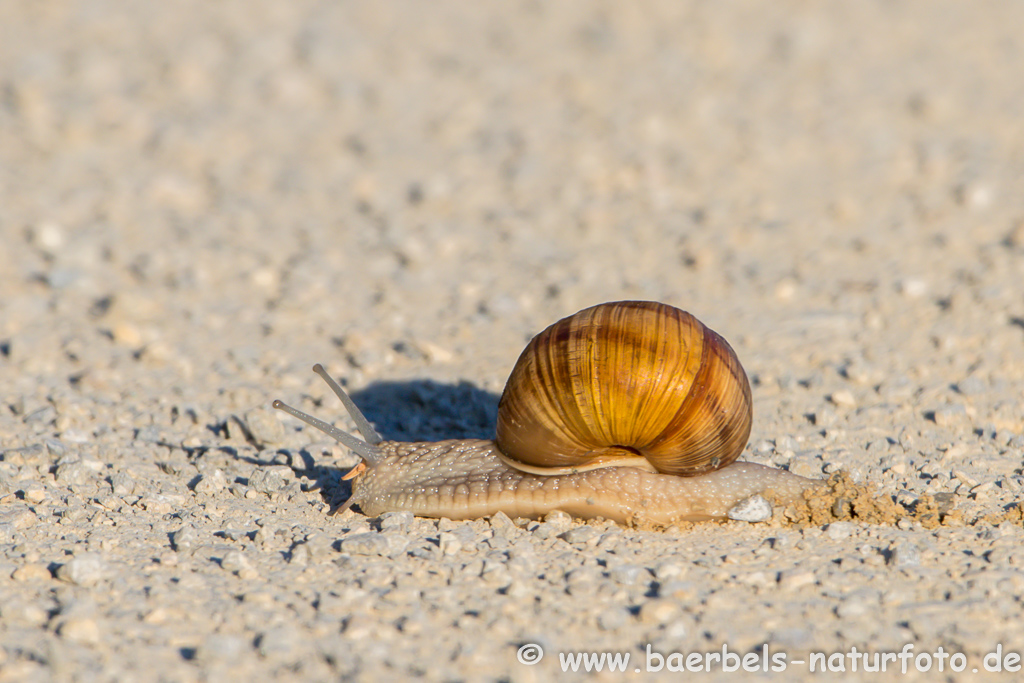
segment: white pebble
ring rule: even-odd
[[[181,551],[188,550],[199,544],[199,535],[195,528],[191,526],[186,526],[170,534],[173,548],[177,551]]]
[[[463,545],[456,534],[449,532],[441,532],[439,535],[439,546],[443,555],[453,555],[459,552],[463,547]]]
[[[57,569],[57,578],[66,582],[86,587],[96,585],[106,576],[107,570],[106,564],[100,556],[89,553],[75,557],[70,561]]]
[[[12,573],[11,577],[14,581],[21,582],[44,580],[48,580],[52,578],[50,571],[44,565],[33,563],[21,566]]]
[[[560,510],[554,510],[544,515],[544,522],[550,524],[555,527],[564,530],[573,524],[573,518],[568,514]]]
[[[386,512],[379,516],[381,530],[398,529],[405,529],[414,522],[414,517],[412,513],[407,511],[398,511],[394,512]]]
[[[835,522],[828,525],[827,530],[827,535],[830,540],[842,540],[847,538],[852,534],[856,527],[850,522]]]
[[[250,579],[255,578],[259,575],[248,558],[242,551],[236,550],[231,550],[225,554],[221,560],[220,564],[223,569],[233,573],[244,579]]]
[[[278,444],[284,440],[285,432],[283,424],[276,411],[272,411],[262,408],[253,408],[245,413],[244,420],[246,428],[255,441],[260,444]]]
[[[753,523],[766,521],[772,517],[772,508],[770,503],[766,499],[759,495],[754,495],[739,502],[728,511],[727,515],[729,519],[736,521],[743,521]]]
[[[640,620],[645,623],[658,625],[667,623],[676,617],[679,613],[679,607],[674,601],[664,598],[657,598],[646,601],[641,607],[640,612]]]
[[[58,633],[61,637],[73,642],[90,645],[94,645],[100,643],[100,634],[98,626],[94,620],[89,618],[71,617],[58,628]]]
[[[841,390],[833,393],[829,397],[832,403],[838,406],[851,408],[856,407],[857,402],[852,392],[845,390]]]
[[[638,565],[630,564],[625,564],[614,568],[609,571],[610,578],[617,583],[625,585],[633,585],[639,582],[642,577],[646,578],[647,572],[645,568]]]
[[[375,555],[393,557],[403,552],[408,542],[405,537],[389,534],[382,534],[375,532],[367,532],[347,536],[341,540],[341,552],[353,555]]]
[[[628,614],[626,610],[620,607],[610,607],[602,612],[597,619],[599,628],[606,631],[616,630],[624,626],[627,620]]]
[[[202,474],[199,479],[194,488],[196,493],[202,493],[210,495],[215,494],[226,488],[228,483],[225,475],[223,471],[219,469],[215,469],[210,472]]]
[[[587,525],[582,525],[561,533],[560,537],[568,543],[574,544],[581,543],[586,543],[598,537],[599,533],[594,527]]]

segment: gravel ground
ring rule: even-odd
[[[789,671],[745,674],[763,680],[880,680],[839,657],[848,673],[813,674],[797,661],[814,652],[963,652],[968,673],[1001,645],[1005,665],[1023,649],[1024,537],[1018,503],[1024,483],[1024,41],[1024,5],[1014,2],[539,3],[111,2],[4,0],[0,11],[0,681],[396,680],[548,680],[563,677],[557,652],[629,652],[631,679],[681,679],[646,652],[786,654]],[[352,423],[309,366],[324,361],[389,439],[490,438],[500,388],[526,340],[556,319],[597,302],[632,298],[661,300],[692,312],[732,342],[753,381],[755,423],[745,458],[821,478],[842,469],[906,513],[884,523],[706,523],[649,531],[553,516],[539,523],[498,518],[467,522],[326,512],[354,456],[268,405],[276,397],[351,429]],[[899,680],[954,680],[928,656]],[[532,642],[547,654],[532,666],[518,662],[519,647]],[[705,680],[736,680],[715,663]]]

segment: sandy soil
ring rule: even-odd
[[[762,680],[840,679],[809,672],[809,653],[913,651],[907,680],[944,679],[960,660],[931,658],[941,648],[982,673],[985,654],[1024,652],[1021,498],[1024,437],[1024,5],[1015,2],[665,3],[55,2],[4,0],[0,19],[0,681],[390,680],[417,674],[431,680],[546,680],[586,676],[561,672],[558,652],[629,652],[631,678],[680,680],[646,652],[783,654],[788,671],[745,674]],[[388,438],[490,437],[500,388],[526,340],[548,324],[591,303],[630,298],[660,300],[689,310],[732,342],[753,381],[755,423],[745,458],[818,478],[843,470],[904,512],[891,519],[704,524],[649,531],[554,518],[538,524],[325,514],[353,455],[268,405],[276,397],[352,428],[310,365],[325,362]],[[846,680],[879,680],[842,657]],[[516,658],[526,643],[546,652],[532,665]],[[705,680],[736,680],[715,662]]]

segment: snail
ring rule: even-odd
[[[781,499],[794,499],[817,481],[767,466],[737,461],[750,435],[752,412],[751,389],[745,373],[729,343],[685,311],[657,302],[625,301],[597,305],[560,320],[534,337],[518,358],[499,401],[495,440],[468,439],[433,442],[384,442],[339,384],[318,363],[313,369],[330,386],[352,416],[362,439],[276,400],[272,405],[328,434],[358,454],[364,460],[343,478],[352,480],[352,495],[339,511],[356,504],[369,517],[392,511],[409,511],[419,516],[471,519],[503,512],[511,517],[540,518],[556,509],[581,518],[602,517],[624,523],[670,524],[677,521],[722,520],[736,503],[769,490]]]

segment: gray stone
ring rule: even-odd
[[[172,533],[171,537],[172,547],[178,552],[189,550],[198,545],[200,541],[198,532],[193,526],[186,526]]]
[[[257,468],[249,478],[249,487],[254,490],[269,495],[280,491],[283,489],[295,479],[294,471],[290,467],[284,466],[262,466]]]
[[[617,583],[627,585],[633,585],[649,577],[647,570],[641,566],[633,564],[623,564],[609,570],[609,577]]]
[[[133,478],[127,472],[115,472],[111,477],[112,489],[113,494],[119,496],[125,496],[132,495],[135,490],[136,484]]]
[[[969,420],[965,407],[962,405],[952,405],[936,409],[933,414],[934,423],[941,427],[954,427],[967,424]]]
[[[390,557],[395,556],[403,552],[408,542],[404,537],[374,532],[366,532],[347,536],[341,540],[341,552],[353,555],[373,555]]]
[[[847,522],[834,522],[829,524],[826,529],[826,534],[830,540],[844,540],[856,531],[856,527],[853,523]]]
[[[236,635],[216,633],[203,638],[196,650],[195,656],[196,662],[203,663],[223,662],[228,663],[235,662],[249,650],[252,645],[244,639]]]
[[[891,546],[887,563],[891,566],[898,568],[918,566],[921,561],[921,554],[920,550],[916,545],[909,541],[901,541]]]
[[[407,511],[389,512],[385,513],[380,516],[380,526],[382,530],[401,530],[410,526],[414,521],[414,517],[412,513]]]
[[[629,613],[621,607],[613,606],[602,611],[597,618],[597,622],[600,629],[606,631],[614,631],[624,627],[630,617]]]
[[[244,423],[248,432],[257,443],[263,445],[270,445],[282,443],[285,435],[285,430],[277,411],[273,411],[262,408],[252,408],[244,414]]]
[[[213,469],[212,471],[202,474],[194,487],[195,492],[210,495],[217,494],[226,488],[228,484],[227,479],[223,471],[219,469]]]
[[[235,574],[244,579],[252,579],[258,577],[259,573],[254,564],[246,554],[239,550],[230,550],[224,554],[220,561],[220,565],[224,570]]]
[[[978,396],[984,394],[988,389],[988,384],[977,376],[971,376],[957,383],[956,388],[957,392],[966,396]]]

